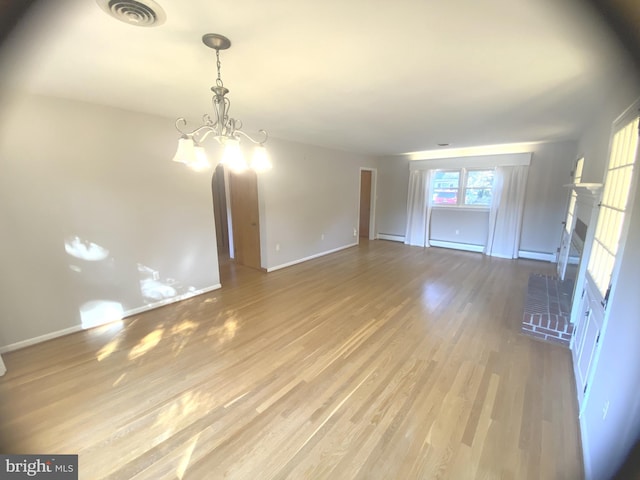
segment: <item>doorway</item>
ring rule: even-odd
[[[212,178],[212,194],[220,279],[221,284],[226,284],[233,281],[237,278],[237,267],[241,265],[260,270],[261,266],[257,177],[254,172],[247,172],[240,174],[234,174],[225,169],[223,165],[217,165]]]
[[[375,169],[363,168],[360,169],[360,186],[359,209],[359,238],[372,239],[375,237],[375,189],[376,173]]]

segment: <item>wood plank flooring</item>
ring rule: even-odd
[[[3,355],[8,371],[0,380],[0,435],[4,453],[78,453],[81,479],[515,479],[578,479],[583,477],[574,384],[569,350],[524,337],[519,331],[529,273],[552,273],[552,264],[522,260],[512,261],[435,248],[425,249],[384,241],[373,241],[269,274],[238,267],[226,271],[222,289],[124,320],[121,324],[88,330]]]

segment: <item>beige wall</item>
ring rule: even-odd
[[[372,157],[275,139],[269,139],[269,152],[274,168],[259,177],[259,192],[261,208],[262,267],[273,269],[357,243],[358,239],[353,230],[358,228],[360,167],[374,167],[374,161]]]
[[[520,250],[550,254],[555,254],[560,244],[562,230],[568,204],[569,189],[562,185],[571,183],[571,171],[576,159],[577,144],[573,141],[539,144],[534,147],[528,176],[521,237]]]
[[[431,214],[430,240],[456,243],[460,243],[477,246],[486,246],[489,227],[489,210],[483,210],[440,208],[433,208]]]
[[[400,237],[404,237],[406,228],[406,215],[409,177],[409,160],[404,157],[381,157],[377,159],[378,179],[377,233]]]
[[[125,312],[146,308],[149,302],[163,301],[157,295],[169,295],[168,290],[151,292],[155,299],[150,301],[148,288],[156,284],[145,284],[144,295],[138,263],[158,271],[158,281],[175,280],[175,293],[213,288],[219,284],[219,277],[209,175],[195,174],[170,160],[175,150],[176,134],[171,120],[78,102],[3,92],[8,101],[0,114],[0,231],[2,246],[0,253],[3,274],[0,278],[0,348],[46,335],[80,328],[81,314],[96,305],[118,306]],[[64,243],[75,236],[108,249],[109,257],[101,261],[88,261],[74,257],[66,252]]]

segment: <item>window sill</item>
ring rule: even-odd
[[[491,208],[488,206],[481,206],[459,205],[432,205],[432,210],[454,210],[463,211],[486,212],[490,212]]]

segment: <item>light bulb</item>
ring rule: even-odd
[[[240,149],[239,140],[232,138],[225,139],[224,153],[221,162],[222,164],[229,167],[234,173],[241,173],[247,169],[247,163]]]
[[[273,168],[265,147],[263,145],[259,145],[255,148],[251,163],[251,169],[258,173],[267,171]]]
[[[201,171],[210,168],[210,164],[206,155],[204,148],[200,146],[194,147],[195,161],[187,165],[191,168],[196,171]]]

